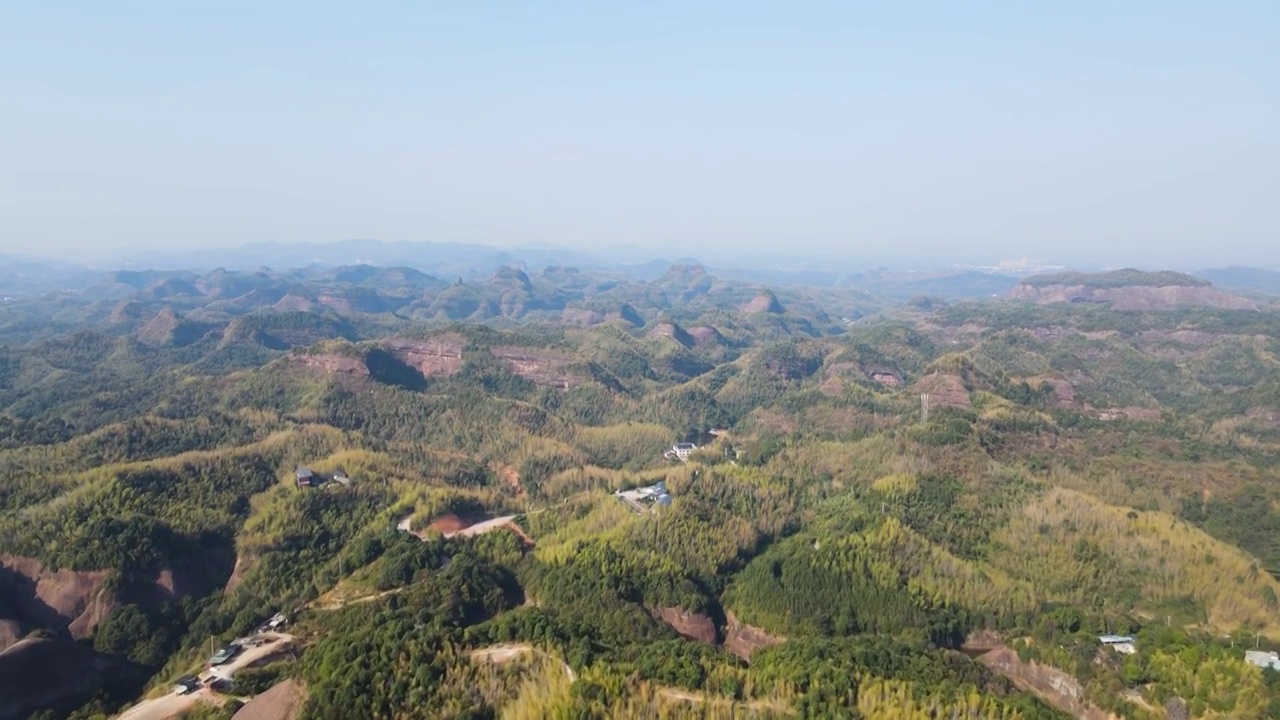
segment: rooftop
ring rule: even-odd
[[[1099,641],[1105,644],[1131,644],[1135,642],[1134,638],[1130,636],[1110,635],[1103,635],[1098,637]]]

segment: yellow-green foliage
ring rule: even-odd
[[[516,690],[514,699],[503,705],[499,716],[502,720],[539,720],[566,716],[571,708],[571,681],[558,661],[538,655],[532,662],[529,672]]]
[[[914,476],[905,474],[896,474],[883,477],[872,483],[872,489],[890,498],[900,497],[914,492],[918,486],[918,481]]]
[[[813,442],[784,449],[766,464],[765,469],[780,476],[808,475],[815,477],[830,477],[835,483],[854,485],[867,485],[888,474],[900,472],[913,472],[894,465],[894,457],[899,454],[894,439],[885,435],[879,435],[855,442]]]
[[[901,574],[906,576],[909,588],[936,603],[955,604],[1007,613],[1014,613],[1032,609],[1035,605],[1036,595],[1032,587],[995,568],[966,561],[931,543],[893,517],[889,518],[875,530],[845,541],[861,546],[861,550],[873,557],[883,557],[894,563],[891,577]]]
[[[1260,570],[1256,561],[1238,550],[1173,517],[1159,512],[1132,513],[1071,490],[1057,488],[1030,503],[996,534],[992,563],[1014,577],[1027,581],[1048,598],[1085,606],[1103,597],[1132,597],[1140,609],[1151,610],[1189,596],[1205,609],[1208,628],[1224,631],[1246,626],[1280,637],[1280,623],[1264,597],[1280,592],[1280,584]]]
[[[589,539],[615,536],[624,531],[626,526],[637,521],[637,516],[613,496],[594,495],[565,505],[548,508],[545,512],[530,514],[522,523],[537,542],[535,557],[546,563],[562,562],[574,553],[575,543]]]
[[[1148,658],[1149,673],[1155,680],[1149,691],[1159,696],[1170,695],[1186,698],[1193,717],[1218,719],[1251,720],[1271,717],[1267,712],[1267,691],[1260,669],[1238,659],[1216,658],[1203,658],[1200,649],[1192,647],[1176,653],[1157,651]]]
[[[627,424],[602,427],[578,427],[575,432],[575,442],[586,454],[591,463],[608,467],[621,467],[642,466],[662,459],[662,453],[670,447],[674,438],[671,430],[660,425],[649,423],[625,423]]]
[[[950,700],[942,700],[921,695],[912,683],[865,677],[860,680],[857,704],[859,710],[865,717],[880,720],[935,720],[942,717],[951,720],[1021,720],[1022,714],[1015,710],[1003,707],[990,698],[984,698],[975,690],[961,697]]]

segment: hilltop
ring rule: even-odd
[[[1021,281],[1009,294],[1011,298],[1041,303],[1082,302],[1109,303],[1113,309],[1122,311],[1165,310],[1191,306],[1203,306],[1227,309],[1246,310],[1258,309],[1254,301],[1218,290],[1206,280],[1175,272],[1146,272],[1129,269],[1097,274],[1069,273],[1032,276]]]

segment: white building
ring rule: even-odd
[[[697,450],[698,448],[695,444],[686,442],[684,443],[677,443],[672,447],[671,452],[673,455],[682,461],[686,461],[691,453]]]
[[[1098,638],[1101,643],[1111,648],[1118,653],[1128,655],[1132,655],[1136,653],[1135,639],[1129,636],[1109,635],[1103,635]]]
[[[1280,672],[1280,653],[1259,651],[1254,650],[1245,652],[1245,660],[1254,665],[1263,668],[1271,668]]]

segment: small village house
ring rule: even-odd
[[[300,488],[305,487],[316,487],[319,483],[319,479],[309,468],[301,467],[296,470],[296,486]]]

